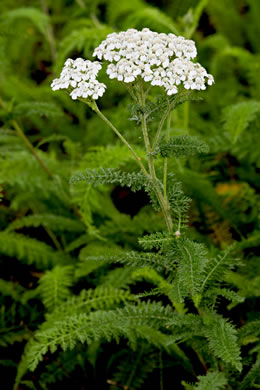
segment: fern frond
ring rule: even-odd
[[[55,319],[59,321],[71,316],[78,315],[82,313],[88,314],[93,310],[104,310],[110,309],[122,302],[126,302],[130,300],[134,300],[134,296],[130,294],[129,290],[124,290],[120,289],[110,286],[100,286],[94,289],[82,290],[79,296],[73,296],[70,298],[60,306],[57,306],[53,313],[51,315],[47,315],[47,321],[53,321]]]
[[[204,326],[202,320],[200,316],[194,314],[190,314],[180,313],[174,312],[170,320],[167,322],[166,327],[171,330],[171,331],[174,336],[175,340],[179,343],[191,339],[195,336],[196,337],[204,337]]]
[[[143,237],[138,239],[139,244],[146,250],[150,250],[154,248],[156,249],[160,249],[173,241],[174,237],[174,236],[169,233],[163,232],[158,232],[151,234],[143,236]]]
[[[85,57],[91,59],[92,53],[97,46],[105,39],[107,35],[113,32],[113,30],[110,26],[102,25],[94,27],[92,22],[88,20],[87,24],[85,19],[84,27],[80,28],[77,27],[67,34],[61,41],[59,45],[57,58],[55,68],[56,73],[60,72],[66,58],[68,58],[72,53],[76,52],[81,54]]]
[[[103,168],[118,168],[131,160],[132,160],[132,156],[130,152],[125,145],[117,144],[113,144],[115,145],[99,146],[89,148],[87,152],[84,156],[80,164],[80,169],[90,169],[102,167]],[[141,149],[137,151],[138,155],[142,155],[143,151]]]
[[[89,239],[89,238],[87,234],[83,234],[68,244],[65,248],[65,252],[68,253],[74,251],[74,250],[86,245]]]
[[[53,202],[57,199],[70,208],[71,200],[68,194],[68,189],[67,180],[68,170],[66,173],[66,163],[63,162],[63,168],[61,168],[59,161],[38,150],[37,153],[49,168],[53,172],[55,169],[56,174],[49,180],[46,173],[39,164],[36,163],[35,158],[29,151],[24,150],[15,153],[7,154],[3,157],[0,154],[0,162],[1,166],[0,177],[0,183],[8,187],[14,188],[18,191],[16,198],[20,197],[26,199],[26,208],[28,208],[28,202],[34,204],[34,198],[40,201],[52,198]],[[64,181],[64,175],[66,179]]]
[[[238,336],[239,334],[239,340],[241,345],[246,345],[249,343],[258,341],[260,337],[260,319],[256,319],[256,320],[246,323],[243,327],[239,329]]]
[[[101,285],[105,287],[112,286],[115,288],[125,288],[129,285],[133,283],[132,276],[131,278],[133,271],[133,267],[123,266],[125,267],[119,267],[115,269],[109,271],[106,275],[102,275],[100,281]]]
[[[191,200],[190,198],[184,195],[181,183],[177,181],[173,175],[169,175],[168,180],[168,199],[171,206],[171,210],[173,218],[176,223],[176,229],[178,226],[178,229],[187,222],[187,212],[190,206]]]
[[[197,390],[219,390],[224,389],[227,383],[227,380],[222,372],[212,371],[214,372],[208,372],[207,375],[203,376],[198,376],[199,380],[197,384],[192,387],[192,389]]]
[[[72,266],[56,266],[51,270],[46,272],[44,276],[40,280],[39,291],[42,297],[43,302],[48,311],[52,311],[60,305],[71,295],[71,291],[68,288],[72,286],[73,280],[73,275],[74,271]]]
[[[4,155],[9,153],[13,153],[15,151],[19,151],[24,149],[24,146],[20,138],[18,138],[16,133],[14,131],[7,129],[1,129],[0,140],[0,155]]]
[[[28,332],[25,328],[22,323],[17,323],[17,313],[20,307],[16,304],[13,304],[9,307],[7,309],[5,305],[1,305],[0,318],[0,346],[5,347],[16,342],[20,342],[28,338],[29,336]]]
[[[201,285],[201,291],[203,291],[207,285],[221,282],[225,278],[225,274],[226,274],[228,270],[233,269],[238,263],[238,259],[231,257],[230,255],[232,251],[232,246],[229,247],[229,248],[222,253],[220,253],[214,258],[209,260],[206,265],[204,274],[203,279]]]
[[[165,32],[171,32],[179,36],[178,28],[171,18],[164,13],[158,9],[151,7],[143,7],[135,12],[134,12],[129,15],[124,24],[129,27],[140,29],[146,26],[156,31]]]
[[[230,137],[232,143],[236,143],[239,138],[242,134],[247,128],[251,122],[255,120],[257,115],[260,111],[260,102],[255,101],[251,100],[252,101],[237,103],[225,109],[223,115],[224,128],[228,133]]]
[[[169,139],[169,141],[160,143],[158,151],[163,157],[168,157],[175,156],[175,157],[196,155],[194,154],[199,153],[208,153],[208,146],[203,142],[197,138],[186,135],[176,136]]]
[[[107,262],[103,258],[97,259],[98,258],[81,257],[76,269],[75,274],[76,278],[79,278],[84,277],[90,274],[96,270],[104,266]]]
[[[21,296],[25,293],[26,290],[20,285],[16,283],[10,282],[12,281],[8,281],[1,279],[0,280],[0,290],[2,295],[4,296],[8,296],[12,297],[12,299],[16,301],[20,301],[21,300]]]
[[[77,341],[90,343],[93,341],[103,338],[110,342],[114,338],[117,342],[122,336],[127,338],[132,348],[137,347],[137,338],[143,338],[147,340],[152,344],[158,347],[168,348],[169,342],[168,336],[156,330],[164,325],[171,315],[171,311],[170,307],[164,307],[158,303],[151,303],[141,303],[137,305],[126,305],[125,308],[107,311],[97,311],[86,315],[85,313],[69,317],[63,321],[57,322],[50,328],[42,331],[38,331],[35,335],[35,341],[31,342],[27,350],[24,359],[29,369],[34,370],[49,349],[53,354],[60,345],[65,350],[69,348],[71,349],[76,345]]]
[[[172,271],[175,269],[173,261],[165,257],[158,254],[152,253],[147,253],[137,252],[131,251],[133,252],[126,252],[111,254],[104,255],[98,256],[90,256],[86,257],[86,261],[93,261],[112,262],[124,264],[128,265],[128,266],[140,268],[141,267],[149,267],[154,269],[160,272],[167,272]]]
[[[231,303],[228,307],[229,309],[234,307],[235,306],[240,303],[243,303],[245,300],[245,298],[233,291],[225,288],[220,288],[212,287],[212,288],[207,291],[207,293],[203,296],[207,299],[209,299],[215,303],[216,300],[218,296],[221,296],[225,298],[230,301],[231,301]]]
[[[28,339],[29,338],[28,331],[20,326],[12,326],[14,327],[6,328],[2,328],[1,326],[0,333],[0,347],[7,347],[17,342],[20,342]]]
[[[54,118],[59,117],[63,115],[63,113],[60,107],[54,103],[48,102],[37,102],[33,101],[31,102],[25,102],[17,104],[14,109],[12,113],[14,117],[18,117],[22,116],[23,117],[42,116],[50,118]]]
[[[208,261],[207,256],[207,250],[203,244],[195,243],[187,238],[176,240],[176,241],[173,247],[173,255],[178,261],[178,265],[177,269],[176,276],[173,282],[173,291],[172,291],[176,301],[182,303],[185,297],[190,294],[194,299],[198,293],[199,295],[201,283],[205,272],[205,268]]]
[[[258,358],[244,378],[239,388],[239,390],[244,390],[256,388],[259,388],[260,382],[260,358]],[[258,387],[254,386],[257,385],[258,385]]]
[[[99,184],[114,184],[118,185],[131,187],[133,191],[141,190],[143,188],[144,184],[143,184],[146,179],[142,173],[129,173],[121,171],[115,169],[105,168],[98,169],[88,169],[83,173],[77,173],[72,176],[70,182],[71,184],[75,184],[86,181],[87,183],[96,185]]]
[[[243,370],[242,369],[240,350],[238,344],[238,337],[237,332],[233,325],[231,324],[225,319],[219,315],[212,313],[205,319],[207,328],[205,330],[205,334],[209,344],[209,347],[215,355],[221,359],[225,362],[230,364],[234,367],[239,371]]]
[[[27,227],[37,227],[42,226],[56,232],[62,232],[66,231],[76,233],[81,233],[85,231],[84,225],[78,220],[58,215],[50,214],[40,214],[38,215],[30,215],[17,219],[9,224],[8,228],[5,230],[8,231],[18,230]]]
[[[110,0],[107,4],[108,9],[107,10],[108,19],[111,26],[112,25],[116,26],[118,21],[121,26],[121,22],[125,20],[132,12],[136,12],[136,10],[143,8],[143,1],[141,0],[134,0],[130,2],[127,0],[123,0],[118,3],[117,0]]]
[[[165,295],[169,297],[170,301],[172,297],[171,298],[172,285],[169,283],[153,269],[147,267],[145,268],[141,268],[133,272],[132,276],[133,280],[140,280],[144,279],[152,283],[158,287],[158,291]],[[172,303],[174,304],[174,300]]]
[[[37,264],[38,267],[42,268],[46,268],[51,265],[55,265],[65,263],[69,261],[69,257],[68,256],[58,252],[46,244],[42,242],[32,238],[27,237],[23,235],[14,233],[0,232],[0,253],[7,256],[16,258],[29,264]]]
[[[49,23],[49,19],[47,15],[40,11],[39,9],[30,7],[27,7],[23,8],[17,8],[1,14],[0,23],[12,24],[17,22],[17,20],[22,19],[26,19],[30,21],[43,35],[46,35],[48,23]]]

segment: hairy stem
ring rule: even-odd
[[[167,156],[164,160],[164,175],[163,179],[164,193],[164,197],[166,201],[167,199],[167,169],[168,161]],[[169,140],[170,134],[171,118],[171,115],[169,115],[167,121],[166,138],[166,142],[170,141]]]
[[[184,129],[187,131],[189,127],[189,108],[190,104],[189,104],[190,102],[188,101],[184,103]]]
[[[128,142],[116,128],[109,120],[99,109],[96,104],[94,110],[101,119],[109,126],[120,139],[127,147],[131,152],[141,169],[147,178],[150,178],[150,176],[146,169],[141,161],[141,159],[136,153]]]
[[[152,148],[152,152],[154,152],[160,138],[161,133],[163,128],[163,126],[170,112],[170,108],[166,108],[168,109],[164,111],[164,112],[159,123],[159,125],[153,141]]]
[[[151,146],[147,127],[146,114],[144,111],[142,114],[142,119],[141,123],[144,140],[148,161],[149,170],[154,190],[164,216],[166,225],[169,232],[173,232],[173,226],[168,199],[164,197],[158,184],[159,181],[156,175],[154,163],[154,158],[152,154],[152,150]],[[144,108],[145,104],[145,97],[142,86],[139,92],[139,98],[141,106]]]

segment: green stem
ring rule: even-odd
[[[126,86],[126,87],[130,95],[137,104],[137,97],[135,95],[133,90],[131,86],[130,86],[126,83],[123,84]]]
[[[53,176],[49,169],[45,164],[40,158],[36,152],[33,146],[29,140],[26,136],[21,128],[18,124],[16,120],[12,120],[11,123],[15,130],[16,130],[17,134],[23,141],[27,147],[31,152],[35,158],[39,163],[44,170],[45,170],[49,177]],[[0,96],[0,106],[2,106],[4,110],[7,110],[7,106],[6,104]]]
[[[172,111],[176,106],[179,98],[184,97],[187,92],[184,88],[182,90],[181,88],[179,92],[176,96],[175,98],[171,103],[167,96],[167,101],[168,105],[167,109],[164,111],[159,124],[153,143],[152,148],[152,152],[154,152],[158,143],[164,124],[167,118]],[[188,128],[188,118],[189,112],[187,111],[188,112],[185,111],[184,115],[185,117],[186,125]],[[185,110],[186,110],[190,109],[187,106]]]
[[[171,216],[170,211],[169,203],[167,197],[165,199],[162,193],[158,184],[158,179],[156,175],[154,163],[154,159],[152,154],[152,150],[148,133],[145,111],[142,114],[142,119],[141,123],[144,140],[148,161],[149,170],[154,190],[162,211],[164,215],[165,221],[167,227],[169,232],[173,232],[173,224]],[[141,87],[139,94],[140,105],[144,108],[145,104],[145,96]]]
[[[165,110],[162,116],[156,133],[153,141],[152,148],[152,152],[154,152],[159,140],[163,126],[170,112],[170,110],[168,107],[166,111]]]
[[[53,242],[57,250],[61,251],[62,253],[63,249],[52,230],[47,227],[45,227],[45,230]]]
[[[189,123],[189,101],[188,101],[184,103],[184,128],[187,132],[188,131]]]
[[[164,193],[164,199],[167,200],[167,171],[168,161],[167,156],[164,160],[164,175],[163,179]],[[166,142],[168,142],[169,141],[170,133],[171,119],[171,115],[169,115],[167,121],[166,138]]]
[[[49,169],[45,164],[40,158],[36,152],[33,146],[29,140],[25,135],[23,131],[16,121],[14,120],[13,120],[11,121],[12,125],[16,131],[18,136],[22,139],[27,147],[31,152],[35,158],[39,163],[44,170],[45,170],[49,177],[53,176]]]
[[[95,108],[93,108],[94,110],[101,119],[109,126],[120,139],[127,147],[130,150],[141,169],[145,175],[146,177],[150,179],[150,176],[146,169],[141,161],[141,159],[136,153],[128,142],[121,134],[116,128],[109,120],[99,109],[96,104]]]

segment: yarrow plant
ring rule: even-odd
[[[190,199],[183,194],[182,187],[168,167],[168,158],[203,152],[207,151],[207,146],[196,138],[187,135],[171,136],[171,115],[176,106],[194,98],[192,90],[203,90],[215,80],[200,64],[192,62],[197,53],[194,41],[170,34],[159,34],[146,28],[141,31],[131,29],[125,32],[110,34],[92,53],[100,60],[92,62],[81,58],[67,60],[59,78],[52,82],[52,90],[66,90],[73,100],[77,99],[86,104],[105,122],[128,148],[140,169],[131,173],[109,168],[89,169],[74,174],[71,179],[73,186],[80,182],[89,184],[110,184],[130,187],[133,191],[142,190],[147,192],[156,211],[161,211],[165,222],[166,229],[138,238],[139,249],[129,252],[119,245],[106,247],[105,241],[97,250],[88,252],[88,245],[81,250],[85,253],[80,260],[80,275],[84,276],[109,262],[121,263],[127,266],[110,270],[112,275],[108,289],[102,285],[65,299],[72,284],[74,266],[55,267],[42,278],[41,286],[49,313],[46,320],[27,345],[18,373],[17,384],[27,368],[34,370],[47,352],[56,352],[60,346],[64,350],[74,348],[77,342],[88,343],[127,339],[131,350],[126,357],[121,354],[124,367],[131,370],[130,378],[135,377],[136,369],[131,368],[135,361],[142,370],[148,356],[159,350],[159,360],[151,369],[162,366],[163,354],[168,354],[180,361],[194,377],[193,370],[185,353],[191,349],[208,374],[202,379],[206,385],[210,379],[215,390],[218,376],[225,386],[226,381],[222,367],[227,364],[227,373],[232,367],[241,372],[242,366],[237,332],[233,325],[216,311],[216,303],[220,295],[236,304],[244,300],[233,291],[222,287],[227,272],[238,264],[232,257],[229,250],[211,256],[203,244],[192,241],[185,230]],[[133,118],[141,128],[146,154],[143,158],[98,107],[97,100],[104,94],[106,86],[97,79],[99,71],[106,66],[107,75],[125,85],[133,101]],[[134,295],[127,286],[143,280],[154,286],[151,290]],[[72,242],[71,251],[85,244],[86,234]],[[169,304],[165,305],[165,300],[148,301],[141,298],[155,295],[166,296]],[[133,387],[119,380],[120,388],[140,388],[140,386]],[[60,294],[61,300],[56,299],[56,306],[54,310],[51,289],[55,297]],[[113,283],[116,279],[124,280],[119,282],[119,288],[115,289]],[[181,349],[181,343],[187,343],[188,348]]]
[[[148,171],[132,147],[113,124],[100,111],[95,101],[104,94],[106,86],[97,80],[98,73],[104,64],[97,61],[92,62],[81,58],[67,60],[59,78],[54,80],[51,85],[53,90],[64,89],[69,91],[72,99],[80,99],[91,107],[111,128],[127,146],[132,153],[140,167],[146,183],[146,190],[152,195],[153,193],[164,215],[168,231],[173,232],[173,224],[169,200],[167,194],[167,157],[165,155],[163,184],[155,174],[154,159],[159,150],[158,146],[165,121],[169,116],[178,99],[186,100],[184,91],[193,90],[205,90],[207,84],[212,85],[214,81],[213,77],[198,63],[191,62],[198,55],[194,41],[172,34],[158,33],[145,28],[141,31],[131,29],[122,32],[109,34],[94,51],[93,56],[109,63],[105,71],[111,79],[116,79],[125,84],[140,112],[140,118],[148,162]],[[166,108],[163,113],[156,133],[152,143],[147,125],[148,115],[146,107],[149,91],[152,86],[162,87],[165,93]],[[177,212],[178,216],[177,233],[178,238],[181,225],[180,212]],[[169,141],[169,127],[166,133],[166,140]],[[175,99],[171,99],[171,95],[175,95]]]

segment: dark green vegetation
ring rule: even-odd
[[[6,382],[5,390],[88,389],[130,390],[156,388],[160,390],[185,389],[209,390],[228,389],[242,390],[260,388],[260,313],[257,309],[260,293],[260,269],[257,248],[260,242],[258,187],[260,162],[259,122],[260,116],[260,0],[180,0],[147,2],[140,0],[57,0],[49,1],[1,0],[0,5],[0,239],[1,298],[0,361],[1,383]],[[204,92],[194,94],[195,100],[178,105],[172,116],[171,142],[162,141],[154,156],[156,166],[161,167],[162,157],[168,157],[168,171],[173,174],[169,191],[174,221],[182,220],[181,238],[167,234],[161,211],[155,212],[149,200],[150,189],[145,186],[132,157],[107,126],[83,103],[73,100],[63,92],[52,92],[49,84],[59,73],[67,57],[91,59],[92,50],[112,31],[148,27],[155,31],[176,33],[195,39],[198,49],[198,60],[215,78],[215,85]],[[126,91],[117,81],[109,81],[104,73],[100,79],[108,85],[107,91],[97,104],[136,149],[145,163],[146,156],[141,140],[138,107],[133,107]],[[150,135],[154,134],[153,124],[160,120],[161,110],[151,115]]]

